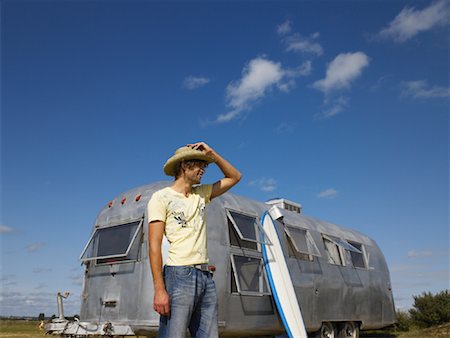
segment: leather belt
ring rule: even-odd
[[[204,263],[206,264],[199,264],[191,265],[195,268],[202,271],[209,272],[208,264]]]

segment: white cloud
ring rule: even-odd
[[[347,107],[348,103],[348,99],[342,96],[337,99],[333,101],[331,105],[326,109],[320,113],[316,114],[315,117],[319,119],[327,119],[339,114],[340,113]]]
[[[337,197],[338,193],[338,191],[332,188],[330,188],[323,191],[318,194],[317,195],[318,198],[329,198],[329,199]]]
[[[0,281],[2,286],[4,287],[17,285],[16,276],[12,274],[7,274],[9,275],[4,275],[0,277]]]
[[[243,75],[240,81],[231,83],[227,88],[227,97],[229,105],[234,108],[244,107],[252,101],[256,100],[263,96],[267,90],[281,81],[283,77],[283,70],[280,63],[273,62],[263,58],[257,58],[250,61],[243,71]]]
[[[227,112],[218,116],[216,122],[227,122],[240,116],[243,111],[251,109],[252,105],[265,96],[272,88],[277,88],[282,91],[287,92],[291,90],[295,84],[295,78],[301,76],[307,76],[311,71],[311,65],[310,61],[304,62],[301,66],[291,69],[284,69],[281,64],[267,59],[263,57],[258,57],[250,61],[244,68],[242,72],[242,76],[240,80],[232,82],[227,86],[226,93],[227,106],[231,109]]]
[[[189,89],[189,90],[193,90],[201,87],[209,83],[210,81],[210,79],[205,77],[200,77],[188,76],[190,77],[186,77],[183,82],[183,87]]]
[[[430,98],[439,98],[450,97],[450,88],[448,87],[433,86],[428,85],[426,81],[420,80],[415,81],[405,81],[401,83],[402,91],[401,95],[405,97],[409,97],[425,99]]]
[[[45,243],[39,242],[35,243],[33,243],[27,246],[26,248],[28,252],[35,252],[39,250],[45,246]]]
[[[319,56],[323,54],[323,49],[321,45],[314,41],[319,37],[319,33],[316,32],[308,37],[304,37],[298,34],[292,35],[285,39],[285,43],[287,44],[286,51],[298,52],[315,54],[315,55]]]
[[[228,112],[223,114],[220,114],[217,118],[216,122],[221,123],[228,122],[236,118],[241,114],[242,110],[232,110]],[[205,125],[207,124],[206,122]]]
[[[340,54],[328,65],[325,78],[314,82],[313,87],[327,93],[334,90],[350,87],[351,82],[361,75],[363,69],[369,65],[369,57],[362,52],[356,52],[354,53],[344,53]]]
[[[286,69],[285,71],[285,75],[290,78],[293,78],[303,76],[309,76],[312,70],[312,62],[308,60],[304,62],[299,66],[295,68]]]
[[[431,29],[437,26],[443,26],[448,24],[449,16],[449,8],[446,0],[440,0],[421,10],[417,10],[411,7],[404,7],[394,20],[389,23],[387,27],[383,29],[379,32],[379,36],[383,38],[391,38],[395,41],[399,42],[403,42],[408,40],[420,33]]]
[[[37,315],[43,311],[46,315],[50,315],[55,312],[56,304],[56,292],[49,292],[41,289],[40,287],[45,285],[39,284],[35,289],[24,291],[12,291],[6,290],[0,292],[0,298],[2,301],[2,305],[0,309],[0,315],[8,316],[12,315],[21,316]],[[72,292],[70,297],[64,300],[64,311],[66,315],[73,315],[79,313],[80,307],[80,297]]]
[[[249,183],[250,186],[253,186],[258,188],[262,191],[267,192],[271,192],[277,189],[277,183],[275,179],[262,177],[262,178],[257,179],[250,182]]]
[[[408,250],[407,256],[411,258],[418,258],[429,257],[434,255],[433,252],[429,251],[422,251],[410,250],[409,252]]]
[[[305,61],[303,64],[295,68],[287,69],[284,70],[284,72],[285,80],[277,84],[277,88],[281,91],[287,93],[293,89],[291,88],[294,88],[296,84],[295,78],[302,76],[306,76],[310,74],[312,70],[312,65],[311,61]]]
[[[15,231],[15,229],[11,227],[4,225],[0,225],[0,233],[4,234],[5,233],[11,233]]]
[[[280,35],[285,35],[291,32],[292,26],[291,28],[292,24],[293,23],[289,20],[287,20],[281,24],[277,27],[277,33]]]

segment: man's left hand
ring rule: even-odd
[[[198,150],[209,157],[211,157],[214,161],[215,159],[215,152],[209,145],[204,142],[196,142],[198,143],[191,144],[187,144],[187,146],[195,150]]]

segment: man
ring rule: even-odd
[[[171,158],[164,164],[164,171],[167,175],[176,177],[173,184],[154,193],[148,205],[149,231],[149,254],[154,286],[154,298],[153,307],[160,315],[159,337],[175,338],[184,337],[188,328],[192,337],[204,338],[218,337],[217,297],[215,287],[208,264],[205,206],[214,198],[222,194],[238,183],[241,178],[240,172],[203,141],[179,148]],[[223,173],[224,177],[212,185],[199,185],[208,163],[215,163]],[[168,258],[163,271],[162,262],[161,245],[164,233],[170,245]]]

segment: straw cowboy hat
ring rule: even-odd
[[[211,164],[214,160],[199,150],[193,149],[187,146],[185,146],[177,149],[172,157],[167,160],[163,168],[166,175],[171,176],[175,176],[175,172],[177,167],[181,161],[186,160],[201,160]]]

